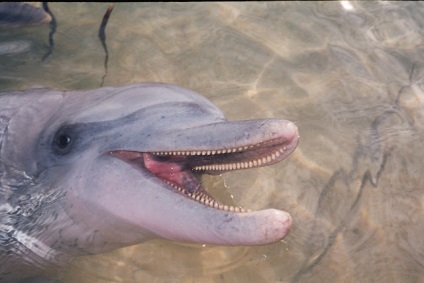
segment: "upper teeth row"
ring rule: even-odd
[[[251,146],[247,146],[229,149],[214,150],[200,151],[172,151],[156,152],[152,152],[152,154],[157,155],[212,155],[229,153],[233,153],[238,152],[249,149],[254,147],[254,145],[249,145]]]
[[[249,161],[235,163],[223,164],[217,164],[207,165],[197,166],[192,169],[194,170],[202,171],[207,170],[233,170],[251,168],[264,165],[276,159],[281,156],[281,154],[287,149],[284,147],[282,148],[268,156]]]

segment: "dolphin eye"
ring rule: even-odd
[[[71,151],[74,140],[69,130],[70,129],[60,129],[56,134],[53,141],[53,148],[56,153],[60,155],[64,155],[69,153]]]
[[[65,135],[60,135],[56,140],[56,144],[58,148],[63,149],[67,148],[70,144],[72,140],[70,136],[63,134]]]

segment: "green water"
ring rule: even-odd
[[[68,269],[64,279],[68,282],[424,282],[424,182],[422,178],[424,151],[424,87],[424,5],[419,2],[379,2],[166,3],[116,4],[106,30],[109,58],[104,86],[119,85],[144,81],[156,81],[176,84],[199,92],[219,106],[230,120],[279,117],[295,122],[301,134],[300,146],[290,158],[272,167],[230,173],[217,177],[204,177],[205,185],[213,195],[251,209],[276,208],[290,212],[294,220],[291,234],[281,243],[260,247],[216,247],[196,245],[185,245],[159,240],[101,255],[79,259]],[[48,48],[48,26],[44,26],[0,31],[0,89],[23,89],[40,86],[62,89],[87,89],[99,87],[105,74],[104,64],[105,54],[97,35],[99,25],[108,3],[53,3],[49,5],[58,22],[53,53],[47,60],[41,61]]]

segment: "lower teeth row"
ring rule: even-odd
[[[242,212],[242,213],[251,211],[238,207],[234,207],[232,206],[219,204],[218,202],[206,195],[201,192],[190,193],[186,190],[170,182],[166,182],[174,188],[182,193],[203,204],[213,208],[227,211],[232,212]]]

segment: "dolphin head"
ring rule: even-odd
[[[21,208],[9,226],[20,238],[32,243],[32,252],[44,258],[98,253],[142,242],[152,238],[163,238],[176,241],[223,245],[261,245],[279,241],[288,234],[292,221],[290,215],[284,211],[269,209],[253,212],[219,203],[203,187],[198,178],[199,174],[219,174],[229,171],[270,165],[282,160],[294,150],[298,142],[298,132],[294,123],[279,119],[252,120],[229,122],[218,108],[202,96],[185,89],[165,84],[134,84],[128,86],[104,88],[91,91],[63,92],[42,89],[4,95],[2,99],[8,99],[9,108],[2,109],[5,128],[0,134],[0,158],[3,174],[2,187],[4,191],[2,198],[10,210]]]

